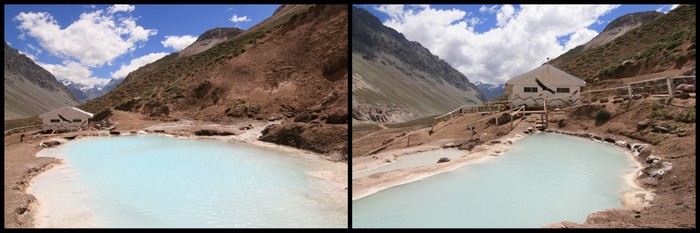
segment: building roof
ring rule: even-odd
[[[94,117],[93,116],[93,114],[77,108],[68,106],[64,106],[57,109],[39,115],[40,118],[44,118],[52,113],[63,110],[73,110],[85,115],[86,115],[90,118]]]
[[[522,85],[531,85],[535,82],[535,78],[536,78],[546,85],[559,86],[585,86],[586,82],[553,66],[549,64],[545,64],[535,69],[520,75],[507,81],[506,83],[513,85],[517,84]]]

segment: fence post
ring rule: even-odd
[[[669,76],[666,80],[667,80],[667,83],[669,95],[668,103],[669,101],[669,104],[674,97],[673,89],[671,79]]]
[[[631,86],[629,85],[627,85],[628,94],[630,99],[631,102],[632,100],[632,96],[633,98]]]

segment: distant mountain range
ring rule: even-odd
[[[505,84],[496,85],[492,84],[483,83],[477,80],[474,84],[480,89],[487,101],[493,100],[494,99],[503,95],[504,93]]]
[[[66,105],[70,106],[74,106],[78,104],[73,94],[48,71],[36,64],[29,58],[10,46],[5,41],[5,46],[4,55],[5,59],[4,68],[4,119],[8,120],[32,117]]]
[[[409,41],[400,33],[391,28],[384,26],[378,18],[363,9],[352,7],[352,76],[353,80],[352,91],[352,116],[354,121],[367,121],[383,123],[401,122],[444,113],[466,104],[481,104],[485,99],[480,90],[461,73],[417,42]]]

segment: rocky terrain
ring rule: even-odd
[[[263,133],[262,140],[296,147],[320,153],[335,153],[347,156],[348,120],[347,108],[348,22],[347,5],[282,5],[271,17],[252,27],[203,51],[185,56],[174,53],[130,73],[123,82],[109,93],[85,103],[79,107],[91,112],[98,113],[112,109],[141,113],[146,119],[165,121],[180,119],[207,121],[224,124],[243,119],[273,121],[282,119],[282,124],[270,126]],[[217,29],[204,34],[203,41],[207,41],[210,34],[216,39],[218,34],[232,35]],[[197,42],[193,46],[201,49]]]
[[[9,120],[32,117],[65,105],[74,106],[78,104],[73,94],[49,72],[33,62],[32,60],[11,47],[5,41],[4,90],[4,119]]]
[[[179,52],[179,57],[184,57],[199,53],[209,49],[216,45],[217,45],[242,33],[244,30],[237,28],[215,28],[205,32],[199,36],[195,42]]]
[[[556,67],[587,81],[594,82],[609,79],[617,79],[637,76],[661,72],[670,69],[680,69],[695,65],[695,40],[696,22],[695,5],[681,5],[666,14],[654,18],[655,13],[644,13],[623,16],[609,24],[607,28],[608,32],[600,33],[601,39],[594,38],[591,43],[596,44],[604,42],[610,38],[616,38],[608,42],[589,49],[576,48],[548,62]],[[621,35],[625,28],[634,28]],[[633,25],[643,23],[635,29]],[[613,36],[612,33],[619,30],[620,32]]]
[[[402,34],[391,28],[384,26],[379,19],[363,9],[353,7],[352,18],[352,37],[353,119],[359,121],[384,122],[401,122],[446,112],[462,105],[482,103],[485,99],[481,91],[462,74],[447,63],[416,42],[408,41]]]

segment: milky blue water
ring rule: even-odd
[[[485,162],[469,165],[418,181],[390,188],[352,202],[352,228],[368,228],[398,227],[419,228],[425,227],[436,228],[536,228],[561,221],[584,222],[588,214],[609,208],[621,207],[620,197],[629,188],[623,177],[635,169],[635,163],[628,158],[623,149],[609,144],[596,143],[586,139],[558,134],[543,133],[528,136],[512,144],[512,148],[501,155]]]
[[[50,170],[33,179],[30,192],[40,200],[40,226],[51,227],[347,227],[347,212],[338,210],[314,198],[313,179],[305,174],[309,168],[307,161],[302,155],[241,143],[227,143],[216,140],[188,140],[155,136],[122,136],[81,139],[61,146],[57,157],[65,160],[67,165]]]

